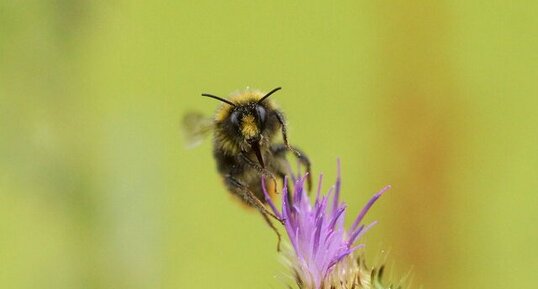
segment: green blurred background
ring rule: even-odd
[[[535,1],[332,1],[321,2],[255,1],[234,2],[41,0],[27,1],[1,0],[0,5],[0,288],[283,288],[283,267],[278,261],[273,234],[256,213],[243,210],[226,194],[214,169],[210,140],[195,149],[187,150],[179,127],[182,114],[195,109],[211,115],[218,102],[200,97],[202,91],[223,96],[247,86],[268,90],[281,85],[284,89],[273,97],[288,115],[291,142],[303,148],[313,160],[315,175],[325,171],[328,180],[335,178],[335,157],[343,158],[343,197],[354,214],[372,194],[386,184],[394,185],[366,219],[381,221],[366,237],[368,259],[374,261],[382,250],[390,251],[388,261],[395,277],[413,270],[413,288],[525,288],[537,287],[538,249],[538,176],[538,84],[538,6]]]

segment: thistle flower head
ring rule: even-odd
[[[292,247],[289,258],[291,262],[297,284],[302,289],[355,288],[378,288],[376,287],[363,287],[364,283],[372,284],[374,281],[371,272],[366,272],[365,267],[355,260],[354,252],[365,244],[356,244],[360,237],[370,229],[376,222],[364,225],[362,221],[367,212],[376,201],[390,186],[385,187],[371,198],[356,217],[353,224],[347,231],[344,227],[346,205],[339,200],[341,183],[340,172],[340,164],[338,161],[337,180],[325,196],[321,194],[322,175],[320,176],[315,200],[312,204],[304,188],[305,176],[296,177],[290,176],[294,184],[293,191],[288,190],[287,178],[284,183],[282,201],[282,209],[279,211],[265,190],[266,200],[276,215],[284,221],[285,229]],[[370,279],[365,280],[368,274]]]

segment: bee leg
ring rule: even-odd
[[[265,168],[261,166],[257,163],[253,161],[247,156],[246,152],[242,151],[241,156],[242,160],[250,166],[257,170],[260,175],[270,177],[274,184],[276,189],[278,186],[277,181],[275,177],[272,172],[269,171]]]
[[[312,186],[311,162],[304,152],[297,148],[284,143],[285,144],[276,144],[271,147],[272,154],[278,157],[284,157],[285,152],[287,152],[291,147],[292,151],[295,151],[299,153],[298,156],[296,153],[296,156],[300,163],[305,166],[307,175],[307,188],[310,193]]]
[[[286,149],[294,153],[295,155],[302,164],[306,166],[306,172],[308,173],[307,180],[307,187],[309,192],[311,191],[312,185],[311,168],[311,164],[307,156],[300,150],[290,145],[288,141],[287,134],[287,129],[284,116],[279,110],[275,110],[275,114],[277,119],[281,125],[281,129],[284,143]]]
[[[285,147],[286,145],[287,150],[292,151],[296,156],[299,160],[301,158],[302,152],[299,150],[291,146],[288,141],[287,132],[287,128],[284,115],[279,110],[275,110],[275,115],[277,119],[281,126],[281,130],[284,143]]]
[[[287,133],[287,129],[284,116],[283,115],[279,110],[275,110],[275,115],[277,119],[281,126],[281,129],[284,143],[289,150],[291,148],[288,142]]]
[[[283,220],[282,220],[268,210],[265,206],[254,194],[251,190],[239,181],[228,174],[225,178],[225,182],[229,190],[241,197],[246,203],[257,209],[265,217],[271,217],[283,224]]]
[[[277,251],[280,252],[281,236],[277,229],[272,222],[268,215],[262,213],[262,215],[264,219],[270,228],[276,233],[277,237]]]

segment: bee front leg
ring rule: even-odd
[[[285,145],[288,150],[293,152],[296,156],[296,157],[300,159],[302,154],[300,150],[298,150],[290,145],[288,141],[287,132],[287,128],[284,115],[279,110],[275,110],[275,115],[277,119],[281,126],[281,130],[283,139]]]
[[[264,219],[272,230],[276,233],[278,241],[277,244],[277,250],[280,251],[281,236],[277,229],[272,222],[270,216],[284,225],[284,221],[279,218],[268,210],[262,202],[242,183],[238,180],[229,175],[225,177],[225,182],[229,190],[235,194],[241,197],[245,202],[251,206],[256,208],[262,215]]]
[[[310,193],[312,186],[311,163],[309,159],[306,154],[299,149],[286,144],[276,144],[271,146],[271,151],[275,156],[283,158],[284,158],[285,153],[290,150],[288,149],[291,147],[293,151],[297,151],[298,153],[297,158],[301,164],[305,166],[307,175],[307,188]]]
[[[245,151],[242,151],[240,156],[242,160],[243,161],[256,170],[261,175],[270,177],[273,182],[275,186],[276,189],[278,185],[277,181],[273,173],[259,165],[259,164],[255,162],[250,159]]]

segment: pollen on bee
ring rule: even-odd
[[[266,189],[269,195],[273,201],[277,198],[276,197],[279,193],[277,190],[277,185],[275,185],[275,182],[269,180],[267,181],[266,182]],[[283,184],[279,180],[278,185],[280,186]]]
[[[259,130],[256,124],[256,121],[253,115],[247,114],[249,115],[245,115],[242,119],[241,131],[243,135],[248,138],[256,136],[259,132]]]

